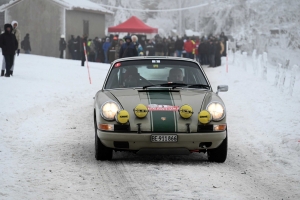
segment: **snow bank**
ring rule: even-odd
[[[0,189],[0,199],[91,199],[95,198],[108,199],[271,199],[299,199],[300,150],[299,133],[300,126],[298,114],[300,110],[298,94],[299,89],[291,96],[287,95],[286,91],[272,85],[273,77],[272,71],[268,71],[267,79],[263,79],[257,74],[252,74],[251,58],[235,58],[236,62],[232,63],[233,56],[230,56],[229,73],[226,73],[225,66],[214,68],[204,68],[215,91],[220,84],[229,84],[228,93],[219,93],[226,105],[229,135],[229,152],[227,161],[223,164],[208,163],[206,155],[194,153],[189,156],[138,156],[134,154],[117,152],[112,162],[97,162],[94,157],[93,97],[103,84],[109,65],[90,62],[92,85],[88,81],[87,69],[80,66],[80,61],[75,61],[21,54],[16,59],[14,76],[10,78],[0,77],[1,94],[0,127]],[[298,78],[295,86],[300,89],[300,83]],[[246,63],[244,69],[242,63]]]

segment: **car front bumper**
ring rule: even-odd
[[[131,150],[136,151],[134,150],[149,149],[155,149],[182,148],[190,150],[213,149],[218,147],[226,137],[227,134],[226,131],[220,132],[195,133],[139,133],[141,134],[131,132],[127,133],[111,132],[106,132],[97,130],[97,134],[102,143],[107,147],[115,149]],[[151,135],[178,135],[178,141],[173,143],[167,142],[163,142],[159,143],[151,142]],[[128,142],[128,148],[120,148],[115,146],[115,142]],[[205,147],[201,147],[200,143],[211,143],[210,147],[203,148]]]

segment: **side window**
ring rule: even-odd
[[[107,89],[119,88],[121,83],[120,82],[120,71],[122,70],[117,69],[113,69],[111,73],[110,74],[105,87]]]

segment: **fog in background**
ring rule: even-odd
[[[219,0],[215,1],[205,0],[134,0],[91,0],[114,12],[113,16],[108,15],[106,19],[106,27],[113,26],[123,22],[133,15],[138,17],[149,25],[159,29],[159,34],[164,37],[173,36],[183,36],[187,30],[193,31],[195,36],[203,37],[211,34],[218,35],[223,31],[235,43],[230,45],[238,46],[244,51],[251,53],[255,49],[259,52],[278,52],[283,49],[295,52],[299,51],[300,47],[300,30],[299,26],[300,22],[300,0]],[[180,8],[194,7],[183,11],[161,12],[147,12],[147,10],[156,10]],[[121,8],[134,9],[140,9],[141,11],[125,10]],[[119,9],[105,7],[105,5],[119,7]],[[0,4],[9,2],[9,0],[0,0]],[[284,60],[280,53],[277,57]],[[89,0],[82,0],[83,2]]]
[[[299,26],[300,22],[300,0],[219,0],[215,1],[201,0],[137,0],[133,1],[129,0],[92,0],[103,5],[107,5],[124,8],[142,9],[144,12],[133,11],[120,9],[106,8],[115,12],[114,17],[107,18],[108,26],[116,25],[124,21],[133,15],[138,17],[151,26],[159,28],[159,34],[166,37],[169,36],[184,35],[186,30],[191,30],[197,33],[201,37],[206,36],[211,34],[218,35],[223,32],[231,38],[233,43],[231,46],[238,46],[242,51],[246,51],[250,55],[256,48],[258,53],[267,52],[271,52],[270,58],[274,60],[278,59],[283,62],[286,58],[285,54],[291,55],[287,52],[298,52],[300,48],[300,30]],[[162,9],[183,8],[200,5],[207,4],[204,6],[181,11],[167,12],[145,12],[147,9],[152,10]],[[283,48],[285,52],[281,52]],[[296,58],[290,58],[295,60]]]

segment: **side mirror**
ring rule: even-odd
[[[218,95],[219,92],[227,92],[228,90],[228,85],[220,85],[217,87],[217,91],[216,94]]]

